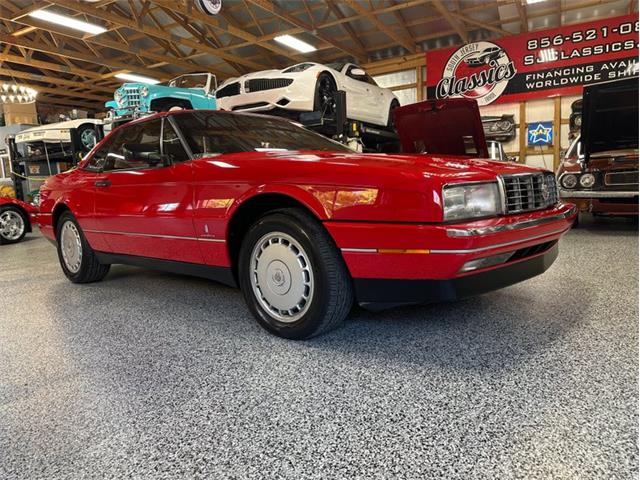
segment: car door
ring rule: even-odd
[[[376,116],[371,114],[373,107],[371,97],[371,86],[366,80],[366,76],[359,76],[354,74],[354,70],[361,69],[357,65],[347,64],[344,68],[344,75],[343,80],[345,89],[347,96],[347,118],[363,121],[370,122]]]
[[[170,121],[164,117],[147,121],[134,123],[119,130],[109,149],[101,175],[95,182],[95,214],[96,222],[112,253],[196,263],[201,263],[202,259],[193,228],[193,173],[192,164]]]

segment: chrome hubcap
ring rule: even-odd
[[[25,227],[24,220],[20,214],[11,210],[7,210],[7,211],[0,213],[0,234],[4,239],[12,241],[13,240],[17,240],[23,234]]]
[[[294,322],[303,316],[309,308],[313,299],[314,285],[312,268],[307,254],[298,242],[290,236],[281,232],[273,232],[263,236],[255,245],[251,255],[251,282],[254,294],[266,312],[273,318],[281,322],[288,323]]]
[[[66,267],[71,273],[76,273],[79,271],[82,259],[82,249],[81,238],[78,229],[74,223],[70,221],[66,221],[61,229],[60,244],[62,256]]]

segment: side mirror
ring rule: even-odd
[[[351,74],[355,76],[365,76],[366,74],[366,73],[363,69],[359,68],[355,68],[351,70]]]

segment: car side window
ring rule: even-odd
[[[163,126],[162,151],[163,154],[169,157],[170,161],[174,164],[186,161],[190,159],[182,144],[178,135],[170,122],[166,119]]]
[[[161,134],[162,119],[158,118],[153,120],[140,123],[125,127],[119,132],[108,150],[104,164],[103,171],[142,169],[159,167],[163,166],[160,144]]]

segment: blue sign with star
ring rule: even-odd
[[[527,123],[527,142],[529,146],[549,146],[553,144],[553,129],[552,122],[548,121],[549,122],[543,122]]]

